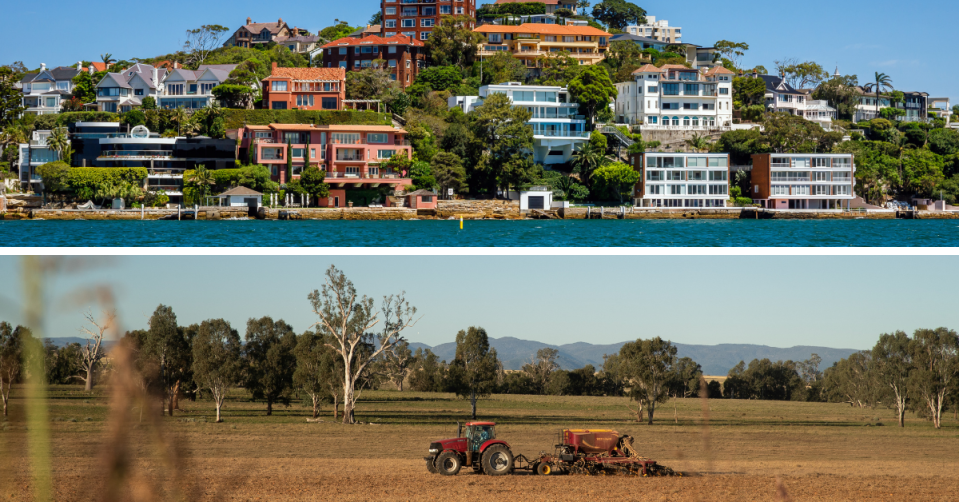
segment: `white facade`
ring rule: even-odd
[[[47,145],[47,140],[52,132],[48,130],[34,130],[31,135],[30,143],[18,144],[19,154],[17,160],[17,168],[19,175],[20,183],[23,188],[38,191],[42,188],[42,181],[40,176],[37,172],[36,168],[50,162],[60,160],[58,154]]]
[[[60,113],[63,103],[70,100],[75,86],[72,79],[83,71],[82,63],[78,63],[77,68],[60,67],[49,69],[43,63],[38,73],[25,75],[19,84],[22,94],[22,104],[26,109],[23,113],[38,115]]]
[[[199,109],[208,107],[215,98],[212,93],[212,89],[227,80],[230,73],[238,65],[200,65],[197,70],[175,69],[166,74],[162,80],[162,84],[158,97],[157,107],[171,109],[181,108],[190,109]]]
[[[728,154],[670,153],[661,153],[647,152],[641,155],[641,180],[635,190],[636,205],[643,207],[690,208],[713,207],[726,207],[729,196],[729,161]]]
[[[615,101],[614,114],[618,123],[637,125],[643,130],[710,130],[730,127],[732,123],[732,86],[733,72],[721,67],[713,68],[707,71],[696,70],[674,65],[666,65],[662,68],[646,65],[633,72],[634,81],[615,84],[618,94]]]
[[[835,209],[848,206],[849,202],[854,198],[855,174],[854,158],[852,154],[769,154],[768,171],[769,197],[766,206],[772,209]],[[754,157],[753,179],[755,184],[764,176],[765,162],[757,162]],[[763,192],[761,187],[754,187],[753,199]]]
[[[156,99],[159,85],[166,73],[166,69],[159,69],[149,65],[138,63],[120,73],[107,73],[97,85],[97,109],[104,112],[123,113],[135,107],[141,106],[144,98],[149,96]]]
[[[521,191],[519,195],[520,207],[520,211],[527,211],[531,209],[542,210],[547,210],[551,209],[553,200],[553,192],[543,187],[533,187],[533,189],[526,191]]]
[[[578,104],[572,102],[566,88],[554,86],[529,86],[514,82],[484,86],[479,89],[480,96],[455,96],[448,99],[449,107],[457,106],[467,113],[478,107],[489,94],[500,93],[506,94],[514,105],[526,108],[533,115],[529,123],[533,127],[534,142],[533,161],[546,165],[569,162],[573,153],[582,144],[588,141],[589,135],[585,130],[586,124],[584,117],[578,114]]]
[[[681,28],[676,26],[670,27],[667,20],[657,20],[655,16],[646,16],[646,23],[641,25],[632,25],[626,27],[625,32],[632,35],[640,36],[675,44],[681,43],[681,36],[682,38]]]

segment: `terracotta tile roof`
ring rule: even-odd
[[[108,68],[107,64],[102,62],[91,62],[91,66],[92,66],[95,72],[99,72],[106,71]]]
[[[480,33],[523,33],[536,34],[569,35],[612,36],[611,34],[596,28],[589,26],[567,26],[536,23],[525,23],[517,26],[509,26],[488,24],[476,28],[472,31]]]
[[[390,126],[378,125],[323,125],[314,127],[317,129],[327,131],[345,131],[347,132],[352,131],[375,132],[392,132],[404,134],[408,131]]]
[[[697,70],[690,68],[687,67],[683,65],[670,64],[666,64],[661,67],[661,70],[667,70],[672,69],[690,71],[697,71]]]
[[[242,27],[246,28],[250,33],[257,34],[262,32],[264,28],[268,29],[271,34],[276,36],[286,25],[281,18],[278,22],[256,23],[256,22],[247,24]]]
[[[655,65],[647,64],[643,66],[634,70],[633,74],[650,72],[661,73],[663,72],[663,70],[654,66]]]
[[[345,68],[288,68],[278,67],[272,71],[272,74],[266,78],[289,78],[295,80],[322,81],[341,81],[345,80]]]
[[[717,66],[707,70],[706,75],[725,74],[735,74],[735,72],[731,71],[726,68],[722,66]]]
[[[287,131],[310,131],[314,130],[314,124],[269,124],[271,129]]]
[[[258,196],[262,196],[263,194],[249,188],[241,186],[237,186],[219,194],[220,197],[229,196],[242,196],[247,195]]]
[[[334,41],[324,45],[323,48],[332,48],[345,46],[368,45],[410,45],[420,47],[424,46],[423,42],[401,34],[398,34],[391,37],[382,37],[374,35],[366,36],[361,38],[351,37],[345,37]]]

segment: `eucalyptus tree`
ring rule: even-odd
[[[296,369],[296,358],[294,352],[297,342],[296,336],[291,326],[282,320],[274,321],[269,316],[258,319],[248,319],[244,350],[246,358],[245,371],[245,388],[250,391],[254,399],[264,399],[267,405],[266,415],[271,417],[274,403],[281,402],[289,406],[293,381],[293,376]]]
[[[110,312],[104,313],[103,320],[98,321],[89,311],[85,316],[86,321],[93,327],[82,327],[80,331],[88,336],[86,343],[81,349],[79,355],[80,366],[85,374],[77,377],[85,382],[85,391],[91,391],[94,386],[95,373],[101,361],[105,356],[105,351],[103,347],[103,341],[108,330],[114,328],[115,313]]]
[[[629,396],[640,405],[640,414],[643,409],[647,410],[648,424],[652,424],[657,403],[665,403],[669,397],[669,385],[674,377],[674,366],[676,362],[677,348],[669,342],[658,337],[648,340],[638,339],[634,342],[627,343],[622,346],[619,353],[619,371],[622,377],[629,383],[630,389]]]
[[[456,354],[449,366],[449,379],[450,385],[458,396],[466,398],[470,400],[472,419],[476,420],[476,403],[478,398],[490,395],[496,388],[499,363],[495,349],[491,348],[486,330],[481,327],[469,327],[468,329],[459,331],[456,336]]]
[[[912,375],[913,387],[929,411],[936,429],[941,429],[941,414],[948,394],[959,382],[959,338],[956,331],[942,327],[934,329],[920,329],[915,331],[913,337],[913,358],[916,368]]]
[[[915,367],[913,360],[913,342],[904,331],[898,331],[891,334],[882,334],[872,350],[872,359],[877,380],[884,387],[886,392],[896,405],[898,425],[904,428],[904,417],[907,409],[910,390],[910,383]]]
[[[197,385],[210,390],[216,407],[216,423],[222,422],[221,412],[227,393],[242,381],[242,346],[238,332],[230,326],[229,322],[223,319],[214,319],[201,322],[192,344],[193,372]]]
[[[19,326],[15,329],[6,322],[0,322],[0,398],[3,404],[3,416],[8,416],[8,402],[13,382],[19,378],[22,367],[23,349],[21,341],[21,335],[24,331]]]

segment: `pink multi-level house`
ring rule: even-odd
[[[320,206],[347,207],[347,191],[374,189],[388,186],[395,192],[412,183],[408,172],[395,172],[383,165],[395,154],[404,153],[408,158],[412,158],[412,150],[405,130],[389,126],[359,125],[271,124],[267,126],[246,126],[237,130],[240,141],[238,159],[242,162],[251,162],[265,165],[271,168],[272,179],[282,184],[298,177],[306,165],[316,166],[326,172],[326,181],[331,187],[329,201],[319,201]],[[287,150],[292,145],[292,172],[287,172]]]

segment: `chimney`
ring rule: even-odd
[[[77,69],[78,71],[82,71],[83,70],[82,61],[78,61],[77,65]]]
[[[754,67],[753,74],[753,78],[758,78],[758,72]]]
[[[279,18],[278,21],[277,26],[281,26],[283,25],[283,21],[282,18]]]
[[[275,73],[278,67],[278,65],[276,61],[272,62],[272,73]]]
[[[294,26],[293,31],[292,37],[293,36],[298,36],[299,33],[298,28],[299,27]]]
[[[159,83],[159,74],[158,69],[157,67],[153,67],[152,74],[153,85],[155,88],[158,87]]]
[[[47,68],[46,67],[45,63],[41,63],[41,67],[40,70],[43,71]]]
[[[247,17],[246,20],[246,24],[248,25],[252,24],[252,20],[251,17]]]

